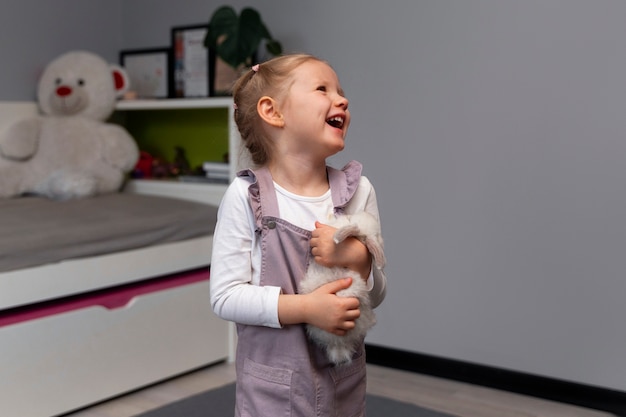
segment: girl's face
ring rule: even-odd
[[[350,121],[350,114],[348,110],[348,101],[345,97],[337,76],[333,69],[325,63],[317,61],[309,61],[296,68],[291,79],[290,85],[281,109],[284,121],[284,127],[290,142],[290,150],[294,152],[304,152],[311,157],[320,158],[324,160],[342,150],[345,145],[344,141]]]

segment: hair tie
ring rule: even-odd
[[[256,64],[251,67],[252,71],[255,71],[253,72],[257,73],[259,69],[259,64]]]

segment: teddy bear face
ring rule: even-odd
[[[73,51],[60,56],[48,64],[39,80],[38,89],[38,99],[40,108],[44,114],[54,116],[82,116],[92,119],[103,121],[107,119],[113,111],[120,89],[114,77],[115,71],[106,61],[94,54],[82,51]]]

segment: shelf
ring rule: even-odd
[[[187,156],[193,165],[208,161],[220,161],[227,152],[232,159],[230,165],[230,178],[233,179],[238,170],[249,165],[247,159],[241,157],[239,152],[240,136],[234,120],[233,97],[211,97],[206,98],[153,99],[118,100],[114,116],[119,124],[125,127],[137,141],[139,145],[154,155],[160,155],[168,161],[172,158],[161,149],[169,150],[175,146],[182,146],[188,151]],[[218,205],[228,186],[227,184],[182,182],[174,180],[134,180],[128,181],[124,192],[164,196]],[[206,146],[212,147],[207,152]],[[200,161],[192,160],[194,156]]]
[[[211,108],[232,108],[233,101],[232,97],[216,97],[212,98],[201,98],[195,99],[189,98],[167,99],[149,99],[121,100],[116,103],[116,110],[166,110],[176,109]]]

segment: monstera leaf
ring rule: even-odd
[[[265,39],[267,51],[273,55],[279,55],[283,52],[281,44],[272,37],[257,11],[251,8],[244,8],[239,16],[231,6],[223,6],[215,11],[209,22],[208,30],[204,41],[205,47],[214,49],[217,55],[229,65],[235,69],[242,64],[251,65],[252,58],[259,47],[261,41]]]

